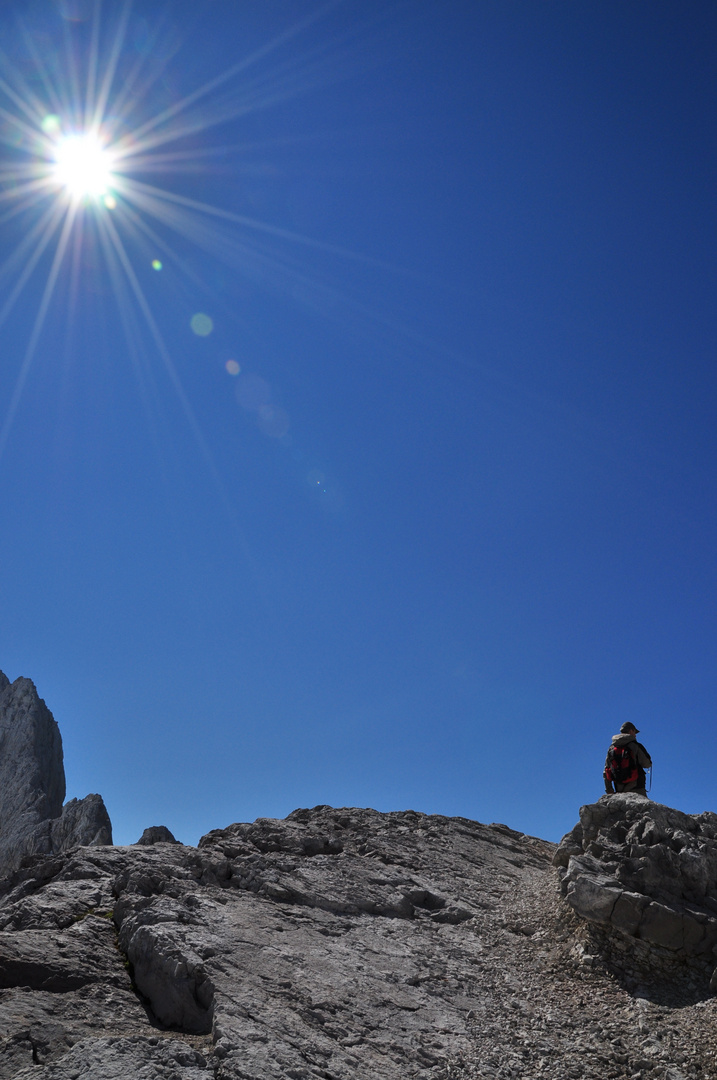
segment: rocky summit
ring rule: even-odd
[[[717,1005],[710,986],[715,963],[713,815],[688,816],[637,796],[611,796],[581,809],[580,821],[559,847],[500,825],[417,813],[317,807],[209,832],[194,848],[178,842],[164,826],[148,827],[136,845],[124,846],[45,831],[56,846],[13,848],[16,865],[0,884],[0,1080],[387,1080],[605,1080],[717,1080]],[[53,771],[39,762],[35,779],[22,790],[31,808],[52,806],[55,814],[39,821],[62,821],[61,791],[36,786]],[[33,723],[54,738],[43,707],[32,705]],[[52,740],[39,740],[44,763],[51,759]]]
[[[650,982],[663,981],[667,992],[679,979],[694,987],[717,987],[716,957],[717,939],[717,813],[688,815],[631,793],[602,798],[598,803],[582,807],[578,824],[562,841],[553,860],[560,873],[563,892],[575,913],[587,922],[592,940],[624,975],[632,968],[633,979]]]

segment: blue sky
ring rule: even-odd
[[[86,0],[32,0],[0,10],[5,80],[1,93],[0,330],[0,670],[32,678],[62,727],[69,797],[102,793],[119,843],[133,842],[147,825],[163,823],[187,843],[212,828],[320,803],[464,815],[557,840],[602,791],[601,768],[610,736],[629,718],[655,759],[653,797],[692,813],[714,808],[716,603],[715,134],[717,13],[711,3],[372,2],[238,4],[219,0],[100,4],[97,23]],[[77,94],[95,100],[116,43],[118,64],[103,114],[103,133],[130,151],[104,194],[79,201],[55,285],[49,290],[59,231],[38,256],[34,229],[45,212],[64,222],[69,199],[53,175],[47,147],[83,125]],[[193,332],[197,313],[210,317],[211,333]],[[36,172],[45,188],[25,187]]]

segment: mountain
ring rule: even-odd
[[[424,1080],[612,1080],[684,1080],[717,1078],[717,1006],[712,994],[712,815],[688,816],[635,796],[613,796],[582,808],[580,822],[559,847],[503,826],[407,811],[384,814],[369,809],[317,807],[209,832],[195,848],[178,843],[163,826],[146,830],[141,843],[120,847],[98,842],[27,854],[0,885],[0,1079],[41,1080]]]
[[[57,853],[81,845],[112,843],[111,823],[100,795],[92,794],[81,800],[74,799],[63,806],[65,794],[65,779],[61,736],[57,723],[29,679],[19,678],[12,682],[0,671],[0,878],[15,869],[25,855],[39,852],[47,854]]]

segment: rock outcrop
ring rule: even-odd
[[[580,809],[580,822],[564,838],[555,855],[566,899],[577,915],[605,933],[593,937],[612,961],[624,969],[635,968],[635,975],[662,976],[674,981],[681,968],[692,981],[712,977],[713,986],[717,985],[715,950],[717,946],[717,813],[689,815],[634,794],[609,795]]]
[[[0,671],[0,879],[18,867],[24,856],[38,852],[48,854],[67,850],[82,844],[112,844],[111,821],[99,795],[90,795],[81,800],[73,799],[64,806],[65,780],[61,735],[55,720],[29,679],[19,678],[12,683]]]
[[[0,1075],[50,1080],[72,1076],[98,1080],[120,1073],[160,1078],[166,1066],[176,1077],[279,1080],[289,1077],[383,1078],[427,1076],[459,1051],[471,1052],[474,1012],[487,1004],[475,990],[476,972],[492,966],[502,897],[520,887],[528,901],[537,875],[542,889],[554,847],[505,828],[408,812],[389,814],[322,807],[293,813],[286,821],[263,820],[212,832],[195,849],[176,843],[90,848],[25,861],[0,901]],[[527,911],[518,940],[535,932]]]
[[[164,841],[126,847],[96,846],[29,858],[0,889],[0,1080],[127,1080],[366,1080],[532,1080],[557,1076],[586,1080],[637,1076],[642,1080],[699,1080],[717,1076],[717,1002],[698,989],[677,995],[674,1007],[628,991],[584,953],[576,955],[583,920],[566,921],[551,864],[555,846],[500,826],[414,813],[318,807],[294,812],[284,821],[264,819],[211,832],[194,848]]]
[[[685,815],[633,795],[608,797],[581,809],[581,821],[558,847],[499,825],[483,825],[466,819],[323,806],[209,832],[194,849],[177,842],[165,826],[149,827],[135,846],[113,847],[100,796],[63,804],[62,748],[55,722],[26,679],[10,685],[0,673],[0,743],[7,790],[0,795],[0,855],[7,874],[0,882],[0,1080],[384,1080],[619,1080],[712,1080],[717,1077],[717,1001],[709,991],[717,928],[717,815]]]
[[[159,843],[177,843],[177,841],[169,829],[165,826],[152,826],[145,829],[137,843],[141,845],[153,845]]]

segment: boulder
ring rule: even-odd
[[[714,813],[689,815],[632,793],[603,796],[598,802],[581,807],[579,823],[563,839],[554,856],[565,898],[577,915],[588,922],[682,958],[699,958],[714,965],[713,951],[717,943],[717,817]]]
[[[179,843],[169,829],[165,826],[153,826],[145,829],[142,835],[136,843],[140,845],[153,845],[159,843]]]

